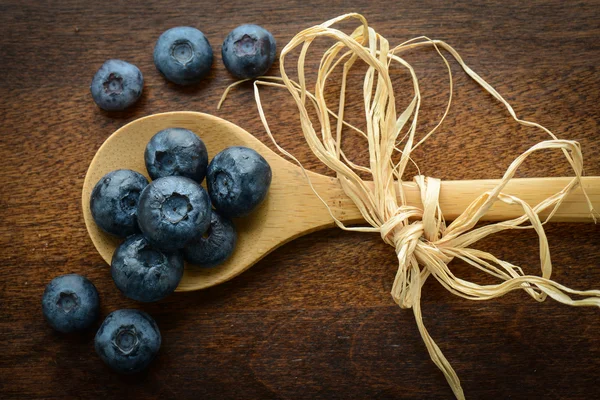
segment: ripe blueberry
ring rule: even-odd
[[[97,105],[104,110],[111,111],[123,110],[131,106],[138,100],[141,95],[144,81],[141,71],[134,65],[124,61],[115,59],[110,59],[105,62],[96,73],[93,78],[90,89],[93,98]]]
[[[179,176],[170,176],[155,180],[143,190],[140,196],[138,210],[138,223],[141,230],[144,235],[152,245],[162,250],[170,251],[182,248],[196,236],[204,233],[210,224],[211,216],[210,198],[204,189],[199,184],[188,178]]]
[[[96,288],[91,281],[84,277],[76,274],[69,274],[56,277],[46,286],[42,300],[42,308],[44,316],[48,323],[56,330],[60,332],[67,333],[83,330],[91,326],[98,317],[99,313],[99,297]]]
[[[265,159],[254,150],[246,147],[229,147],[216,155],[209,165],[207,173],[207,185],[212,203],[221,214],[232,218],[246,216],[258,206],[266,197],[272,178],[271,168]]]
[[[126,297],[143,302],[152,302],[160,300],[174,292],[182,277],[184,268],[183,257],[178,253],[165,253],[151,246],[143,236],[138,234],[128,237],[116,250],[113,255],[111,265],[111,274],[116,286]]]
[[[211,224],[205,234],[194,239],[184,250],[184,256],[187,261],[193,264],[203,267],[214,267],[224,262],[233,252],[237,239],[237,235],[235,227],[232,221],[228,218],[220,215],[214,209],[211,216]]]
[[[222,56],[225,67],[231,74],[238,78],[244,79],[249,78],[255,78],[266,73],[273,63],[276,55],[276,45],[275,40],[271,33],[260,26],[247,24],[239,26],[229,33],[224,42],[222,48]]]
[[[172,28],[164,32],[159,38],[154,49],[154,63],[159,72],[168,80],[176,84],[183,85],[189,85],[199,82],[210,70],[213,60],[213,51],[208,41],[202,32],[197,29],[185,26]]]
[[[161,336],[158,326],[152,317],[146,313],[138,310],[128,309],[122,309],[113,312],[107,316],[97,333],[95,337],[95,349],[100,358],[111,368],[117,372],[126,374],[139,372],[145,369],[155,357],[161,346]]]
[[[144,176],[137,172],[125,169],[110,172],[100,179],[93,189],[90,200],[90,207],[93,218],[96,223],[101,229],[110,234],[122,237],[125,237],[138,231],[137,220],[137,215],[138,201],[141,191],[148,185],[148,181]]]
[[[187,129],[179,128],[169,128],[160,131],[152,137],[146,147],[145,154],[145,161],[148,172],[152,179],[156,179],[168,176],[182,176],[187,177],[201,183],[205,176],[208,163],[208,155],[206,147],[201,139],[195,134]]]

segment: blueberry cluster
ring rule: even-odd
[[[157,132],[146,146],[144,157],[147,171],[152,181],[136,171],[122,169],[109,172],[98,181],[91,193],[90,210],[93,218],[99,228],[110,235],[126,238],[115,251],[111,263],[111,275],[116,286],[126,297],[142,302],[153,302],[163,299],[174,292],[184,273],[184,260],[199,267],[210,268],[220,265],[231,256],[235,248],[237,234],[232,218],[244,217],[253,211],[266,197],[272,178],[271,168],[265,159],[255,151],[246,147],[229,147],[217,154],[209,164],[207,148],[201,139],[192,131],[181,128],[168,128]],[[147,314],[137,310],[119,310],[109,314],[95,336],[96,353],[112,368],[121,373],[133,373],[144,369],[155,357],[160,347],[161,338],[157,323]],[[42,302],[44,316],[52,327],[61,332],[74,332],[89,328],[99,316],[99,297],[95,286],[86,278],[74,274],[57,277],[47,285]],[[205,178],[208,192],[201,186]]]
[[[208,75],[213,63],[213,50],[205,35],[196,28],[184,26],[169,29],[160,35],[155,45],[153,54],[154,64],[162,76],[172,83],[185,86],[197,84]],[[271,33],[258,25],[246,24],[238,27],[230,32],[223,43],[221,52],[224,65],[233,76],[242,79],[253,79],[266,73],[273,63],[276,55],[276,43]],[[143,75],[137,66],[121,60],[111,59],[102,65],[93,78],[90,89],[93,99],[100,108],[109,111],[123,110],[135,104],[141,96],[144,82]]]
[[[90,200],[91,213],[99,228],[112,235],[127,238],[113,253],[111,272],[115,284],[124,295],[137,301],[150,302],[161,300],[175,290],[183,274],[183,260],[202,267],[214,267],[226,261],[234,251],[237,235],[234,225],[230,218],[245,217],[265,199],[271,180],[271,170],[266,160],[255,151],[246,147],[230,147],[217,154],[210,163],[205,143],[192,131],[182,128],[167,128],[156,133],[147,144],[144,155],[148,175],[153,179],[150,183],[138,172],[130,170],[118,170],[110,172],[100,179],[94,188]],[[201,185],[206,177],[208,193]]]

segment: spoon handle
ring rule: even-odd
[[[499,184],[501,180],[481,180],[442,181],[439,200],[441,209],[445,219],[450,222],[457,217],[467,208],[470,203],[483,193],[491,190]],[[520,198],[533,206],[563,189],[573,179],[566,177],[557,178],[515,178],[509,181],[503,192]],[[565,200],[552,218],[552,222],[592,222],[591,214],[585,197],[581,188],[577,188]],[[328,192],[323,191],[319,192],[326,196],[325,200],[332,209],[335,216],[345,223],[359,223],[364,221],[359,211],[340,189]],[[499,221],[518,217],[523,214],[522,208],[518,206],[497,202],[482,219],[486,221]],[[600,177],[583,177],[582,184],[595,208],[600,209]],[[422,207],[420,196],[416,183],[412,182],[404,182],[404,186],[407,203],[414,206]],[[549,210],[539,214],[543,217],[548,216]]]

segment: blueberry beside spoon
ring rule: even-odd
[[[130,107],[137,102],[142,93],[144,82],[143,75],[137,66],[122,60],[114,59],[108,59],[100,68],[94,76],[91,84],[90,89],[93,98],[97,105],[104,110],[109,111],[119,111]]]

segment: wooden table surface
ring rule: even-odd
[[[349,11],[362,11],[373,27],[395,44],[420,34],[445,40],[455,47],[471,67],[508,98],[519,115],[542,123],[563,138],[581,141],[587,175],[600,175],[600,1],[514,1],[452,2],[310,1],[225,2],[221,5],[192,1],[107,2],[2,0],[0,10],[0,398],[111,398],[314,399],[447,399],[453,396],[443,377],[427,355],[411,311],[398,308],[389,295],[398,264],[393,251],[377,234],[349,233],[334,229],[311,234],[285,245],[236,279],[205,291],[176,294],[155,304],[140,304],[122,297],[111,280],[109,270],[87,236],[79,198],[86,169],[97,149],[111,133],[131,120],[158,112],[188,110],[212,113],[243,127],[272,148],[258,118],[250,85],[236,89],[220,112],[215,107],[225,87],[234,81],[221,64],[221,42],[230,30],[241,23],[257,23],[272,31],[281,49],[298,31]],[[423,288],[424,323],[461,378],[468,399],[588,399],[600,396],[600,322],[598,308],[571,308],[550,300],[539,304],[520,291],[492,301],[474,302],[455,297],[431,278]],[[518,127],[492,99],[454,65],[455,97],[450,116],[439,132],[414,155],[424,174],[444,179],[499,178],[514,157],[545,136],[534,130]],[[46,282],[63,273],[80,273],[90,278],[100,291],[102,316],[122,307],[145,309],[157,320],[164,338],[159,357],[145,374],[123,377],[114,374],[98,359],[93,348],[94,331],[69,337],[52,331],[41,317],[41,298]],[[216,54],[210,77],[198,86],[184,89],[169,84],[157,73],[151,57],[154,44],[161,31],[177,25],[192,25],[205,32]],[[600,228],[591,223],[551,224],[546,225],[557,281],[578,289],[600,288]],[[107,58],[120,58],[138,65],[146,77],[143,98],[131,111],[110,114],[96,108],[88,88],[95,71]],[[327,172],[306,149],[290,98],[281,90],[264,90],[265,106],[276,134],[312,171]],[[447,95],[446,71],[432,51],[422,50],[406,57],[416,67],[423,89],[422,130],[440,117]],[[521,231],[483,240],[478,246],[539,275],[536,234]],[[519,172],[520,177],[557,176],[571,173],[559,152],[534,156]],[[408,79],[399,71],[397,79],[399,104],[408,104]],[[465,264],[452,262],[453,271],[466,279],[482,280]],[[360,122],[360,102],[356,102],[354,117]],[[269,74],[279,74],[277,62]]]

